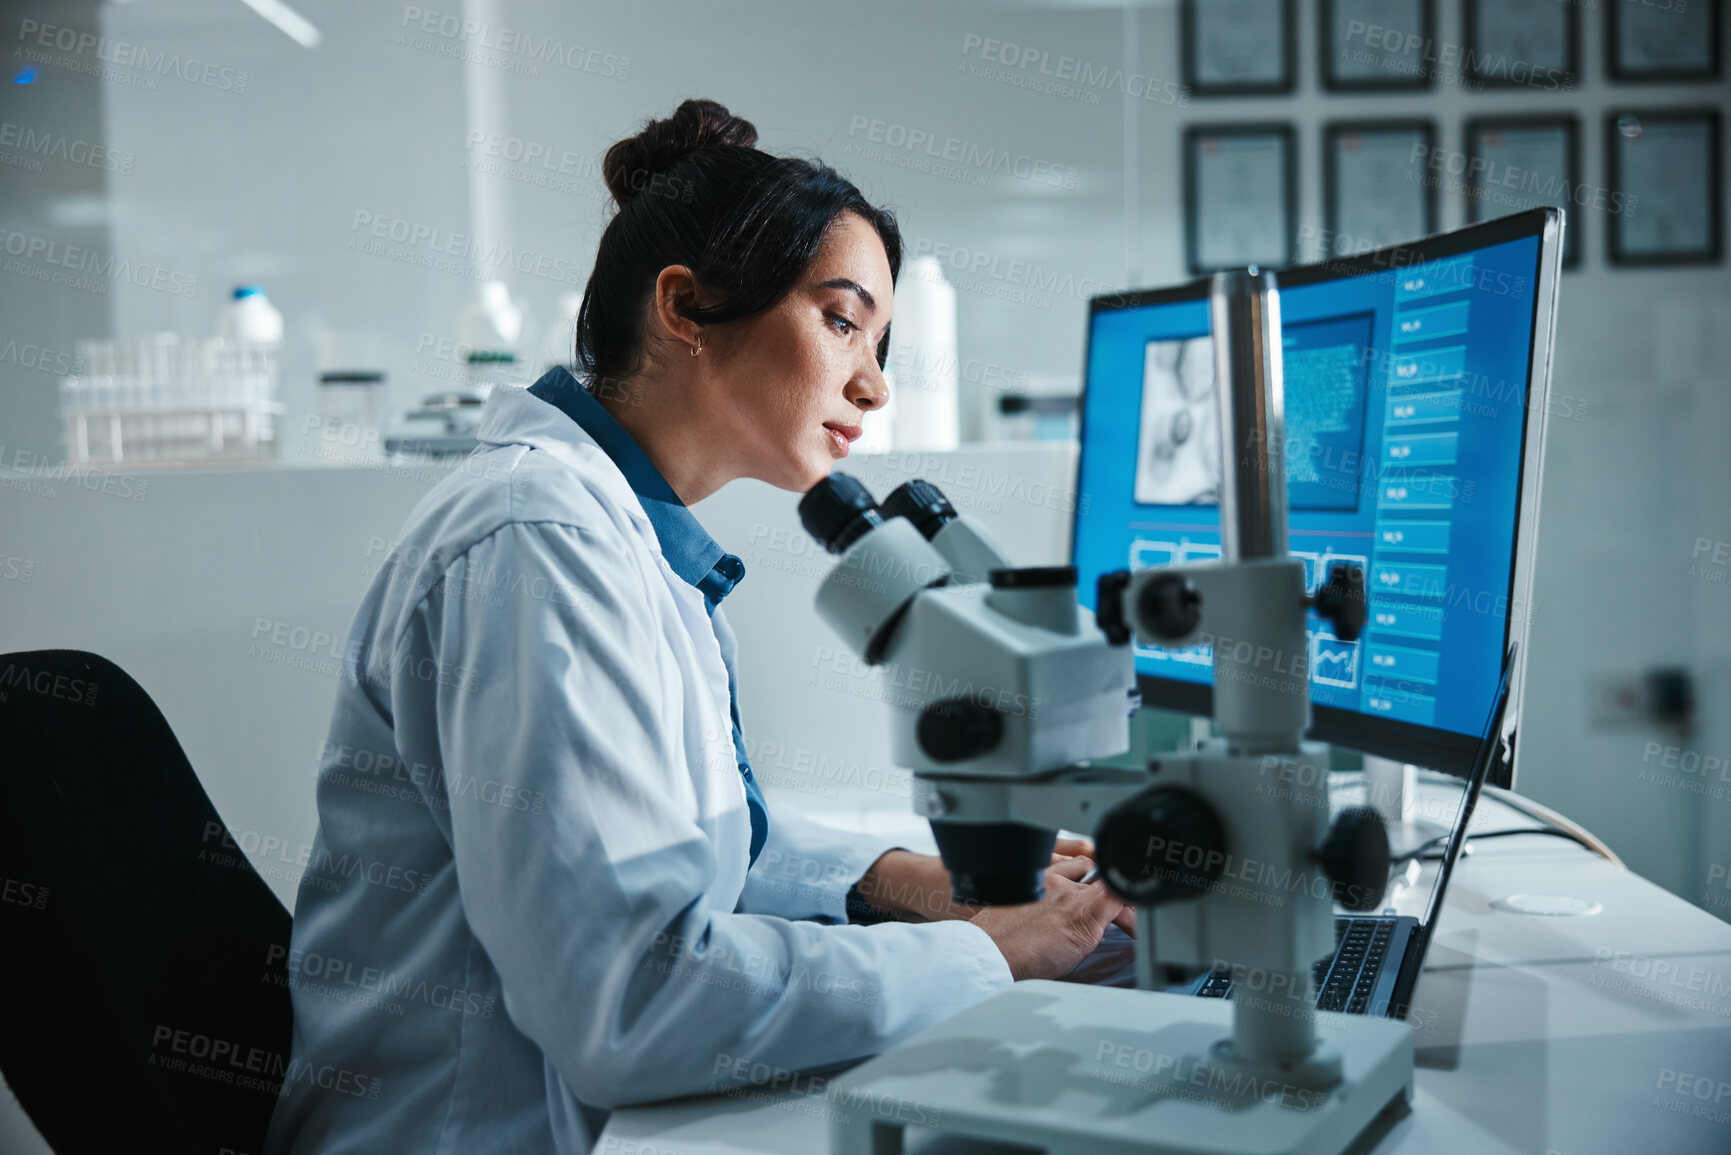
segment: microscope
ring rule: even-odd
[[[1332,1155],[1351,1147],[1386,1109],[1411,1099],[1413,1055],[1410,1030],[1400,1021],[1315,1011],[1310,967],[1334,948],[1334,907],[1375,910],[1388,881],[1389,849],[1379,815],[1365,808],[1330,818],[1326,749],[1301,739],[1310,722],[1306,607],[1351,641],[1366,618],[1362,570],[1336,564],[1314,597],[1306,597],[1303,562],[1288,557],[1278,288],[1272,274],[1254,269],[1215,274],[1209,285],[1221,451],[1221,560],[1102,574],[1093,614],[1078,603],[1074,566],[1016,567],[930,483],[909,481],[879,504],[858,480],[835,473],[801,499],[802,524],[839,560],[817,593],[817,611],[867,662],[895,669],[912,691],[892,705],[892,755],[915,774],[914,809],[928,819],[958,902],[1008,905],[1039,900],[1058,829],[1092,833],[1104,883],[1136,907],[1136,989],[1024,980],[830,1081],[831,1155],[898,1155],[907,1126],[1064,1155],[1207,1155],[1245,1152]],[[1149,646],[1212,646],[1215,739],[1133,769],[1089,764],[1127,751],[1130,716],[1137,704],[1130,640]],[[1235,979],[1230,1001],[1169,992],[1162,975],[1228,969]]]

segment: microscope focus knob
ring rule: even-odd
[[[1114,894],[1142,906],[1197,897],[1221,877],[1226,860],[1226,835],[1216,812],[1201,796],[1183,786],[1152,787],[1118,804],[1104,815],[1094,834],[1100,875]]]
[[[1096,604],[1095,617],[1096,623],[1112,646],[1122,646],[1129,643],[1133,632],[1123,616],[1123,595],[1128,587],[1131,575],[1128,570],[1118,570],[1101,574],[1096,581]]]
[[[1353,807],[1345,810],[1336,818],[1317,854],[1317,859],[1333,885],[1333,899],[1349,910],[1359,912],[1374,910],[1381,901],[1387,885],[1391,856],[1384,822],[1379,812],[1370,807]]]
[[[1367,607],[1363,569],[1359,566],[1338,562],[1330,566],[1326,581],[1310,602],[1319,615],[1333,624],[1335,635],[1340,641],[1351,642],[1358,638],[1367,619]]]
[[[928,703],[921,711],[916,722],[916,738],[922,751],[935,761],[946,763],[963,761],[981,756],[996,748],[1003,734],[1003,716],[996,710],[971,699],[946,699]]]
[[[1199,625],[1201,596],[1188,578],[1175,574],[1166,574],[1152,578],[1144,584],[1138,597],[1136,609],[1142,626],[1161,640],[1175,641],[1189,636]]]

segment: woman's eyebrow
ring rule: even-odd
[[[856,294],[863,302],[869,311],[875,312],[876,306],[874,297],[870,292],[857,282],[844,277],[837,277],[820,282],[817,287],[822,288],[836,288],[849,290]]]

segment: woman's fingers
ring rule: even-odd
[[[1048,880],[1054,876],[1073,882],[1078,882],[1095,865],[1089,857],[1079,855],[1059,859],[1046,869]]]
[[[1108,925],[1116,921],[1129,932],[1135,924],[1127,921],[1125,904],[1101,883],[1079,881],[1095,866],[1091,856],[1079,855],[1061,859],[1044,870],[1045,901],[1006,907],[985,907],[972,916],[972,921],[991,936],[1003,954],[1014,978],[1057,978],[1069,972],[1099,943]]]
[[[1134,936],[1136,921],[1136,909],[1133,905],[1125,904],[1112,919],[1112,923],[1129,935]]]
[[[1077,869],[1076,863],[1088,863],[1087,870],[1092,868],[1091,860],[1078,857],[1047,869],[1049,886],[1063,897],[1085,905],[1103,930],[1106,921],[1118,925],[1126,934],[1135,935],[1135,908],[1114,894],[1098,879],[1085,883],[1080,882],[1087,869]]]
[[[1063,859],[1081,855],[1092,857],[1094,852],[1094,845],[1090,839],[1082,838],[1058,838],[1055,842],[1052,861],[1055,863]]]
[[[1107,922],[1117,925],[1126,933],[1134,936],[1135,924],[1135,907],[1109,890],[1103,880],[1095,879],[1083,884],[1078,880],[1077,885],[1068,888],[1081,893],[1088,907],[1099,918],[1102,931]],[[1048,873],[1052,873],[1056,868],[1049,868]]]
[[[1109,921],[1117,924],[1128,933],[1134,933],[1134,909],[1113,893],[1098,879],[1085,883],[1081,881],[1095,865],[1091,858],[1081,855],[1061,860],[1046,869],[1047,888],[1050,895],[1068,903],[1085,908],[1102,926]]]

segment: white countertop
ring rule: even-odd
[[[1731,926],[1564,838],[1518,835],[1471,843],[1455,874],[1407,1023],[1415,1032],[1415,1093],[1410,1113],[1384,1123],[1377,1153],[1518,1153],[1522,1155],[1724,1155],[1731,1150],[1731,972]],[[812,1155],[826,1150],[826,1107],[821,1082],[796,1091],[739,1085],[722,1094],[616,1111],[595,1150],[613,1155]],[[896,833],[914,849],[930,850],[930,833],[912,813],[876,809],[812,814],[831,824]],[[1581,897],[1600,904],[1597,914],[1557,917],[1506,913],[1490,904],[1515,893]],[[1472,832],[1530,827],[1535,820],[1486,794],[1474,815]],[[1004,1149],[909,1127],[907,1150],[950,1154]],[[1432,864],[1416,884],[1390,896],[1400,913],[1416,913],[1429,893]],[[1425,782],[1420,796],[1435,800],[1455,788]]]

